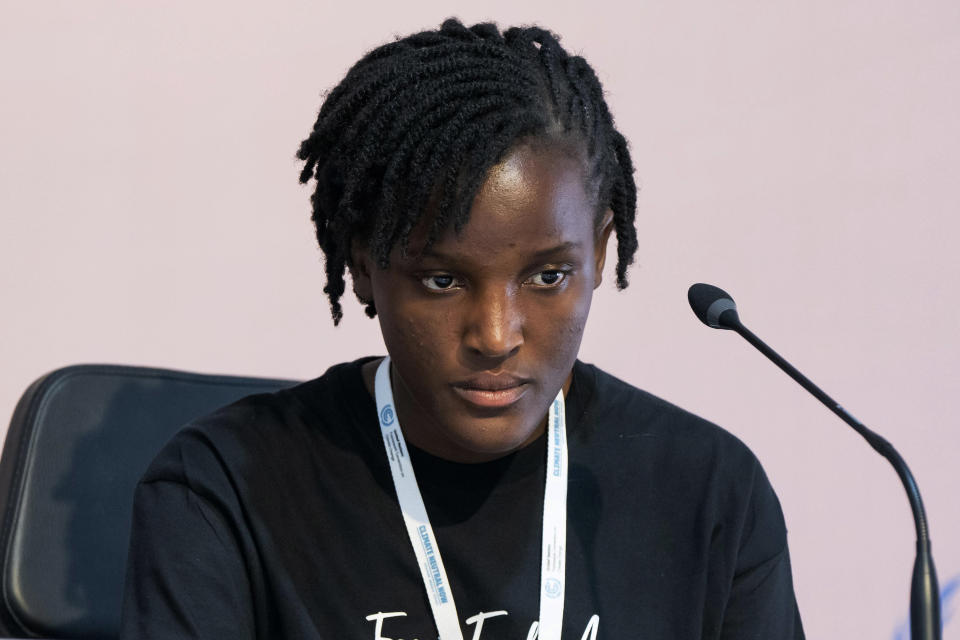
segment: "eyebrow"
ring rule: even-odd
[[[568,241],[536,252],[530,255],[531,262],[537,262],[553,256],[559,254],[575,250],[581,248],[582,243],[578,241]],[[449,254],[436,250],[432,247],[426,247],[416,256],[418,259],[427,258],[432,258],[444,261],[456,261],[458,257],[456,254]]]

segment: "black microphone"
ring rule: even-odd
[[[912,579],[910,610],[911,640],[941,640],[942,632],[938,583],[933,560],[926,516],[919,490],[913,477],[904,460],[888,441],[866,427],[742,324],[732,297],[720,288],[699,282],[688,289],[688,300],[696,316],[707,326],[735,331],[756,348],[860,434],[872,447],[892,464],[906,490],[913,515],[916,531],[916,556]]]

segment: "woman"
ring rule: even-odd
[[[302,182],[316,181],[312,214],[326,262],[327,286],[334,322],[340,322],[346,270],[369,315],[378,317],[390,358],[367,358],[333,367],[322,377],[278,394],[248,398],[187,427],[161,452],[138,486],[123,621],[124,637],[335,638],[803,638],[793,594],[783,518],[775,496],[753,455],[734,436],[576,360],[594,289],[600,284],[609,235],[617,235],[617,284],[622,289],[637,245],[633,223],[636,195],[627,143],[615,128],[596,75],[582,58],[568,55],[549,31],[446,21],[439,30],[419,33],[375,49],[357,63],[325,100],[311,134],[300,147]]]

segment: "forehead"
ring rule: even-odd
[[[471,206],[468,221],[459,232],[448,228],[430,247],[426,247],[426,224],[421,224],[411,235],[407,260],[417,261],[439,255],[487,263],[539,252],[561,245],[592,246],[595,206],[585,187],[583,163],[573,155],[560,150],[521,145],[508,152],[504,159],[490,169]]]

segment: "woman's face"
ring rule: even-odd
[[[560,389],[568,387],[595,288],[600,284],[606,245],[612,225],[610,211],[597,227],[594,204],[585,192],[582,163],[561,151],[535,150],[525,145],[516,147],[489,174],[474,201],[467,224],[458,235],[451,228],[426,250],[424,228],[414,230],[406,257],[394,250],[389,268],[381,270],[362,249],[354,255],[352,273],[357,294],[375,301],[384,340],[392,361],[392,379],[398,418],[408,441],[440,457],[463,462],[478,462],[502,456],[535,440],[543,430],[548,407]]]

